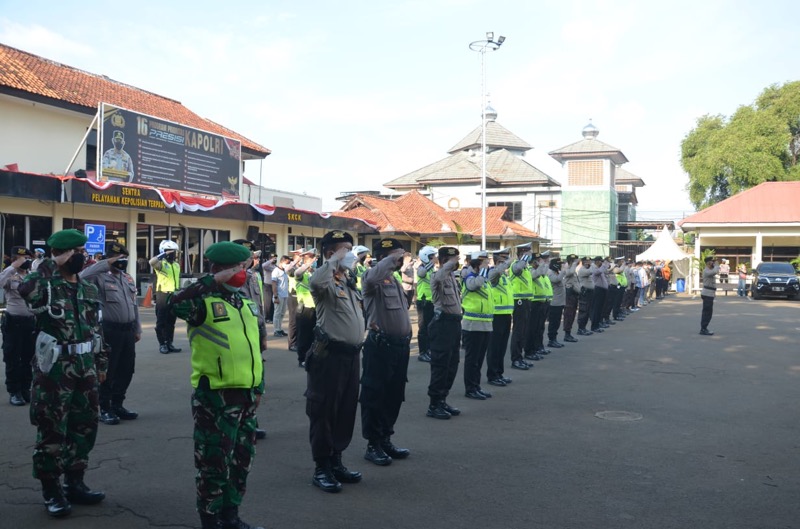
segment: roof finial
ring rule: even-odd
[[[496,111],[491,105],[491,101],[490,100],[487,104],[486,108],[484,110],[484,114],[486,121],[496,121],[497,116],[497,112]]]
[[[582,134],[585,139],[596,139],[599,133],[599,129],[592,124],[592,118],[589,119],[589,124],[584,127],[582,131]]]

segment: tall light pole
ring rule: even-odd
[[[486,39],[472,42],[469,46],[472,51],[480,52],[481,58],[481,112],[482,122],[481,145],[481,208],[482,212],[481,233],[481,249],[486,251],[486,149],[486,94],[485,83],[486,79],[485,72],[485,55],[488,50],[490,52],[498,50],[505,40],[505,36],[499,36],[495,42],[493,32],[486,32]]]

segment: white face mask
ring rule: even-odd
[[[355,264],[357,260],[357,256],[352,253],[353,252],[349,252],[341,259],[340,264],[341,267],[347,269],[352,269]]]

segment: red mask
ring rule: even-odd
[[[242,287],[245,283],[247,278],[246,270],[240,270],[225,283],[230,286],[238,289]]]

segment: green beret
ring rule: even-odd
[[[204,256],[212,262],[223,265],[235,264],[247,261],[251,256],[250,252],[245,246],[227,241],[211,244],[205,251]]]
[[[53,249],[62,250],[67,250],[84,246],[88,239],[88,237],[83,233],[75,229],[67,229],[55,233],[50,236],[47,241],[47,245]]]
[[[110,257],[116,255],[123,255],[128,256],[129,252],[125,246],[117,242],[111,242],[106,245],[106,256]]]

